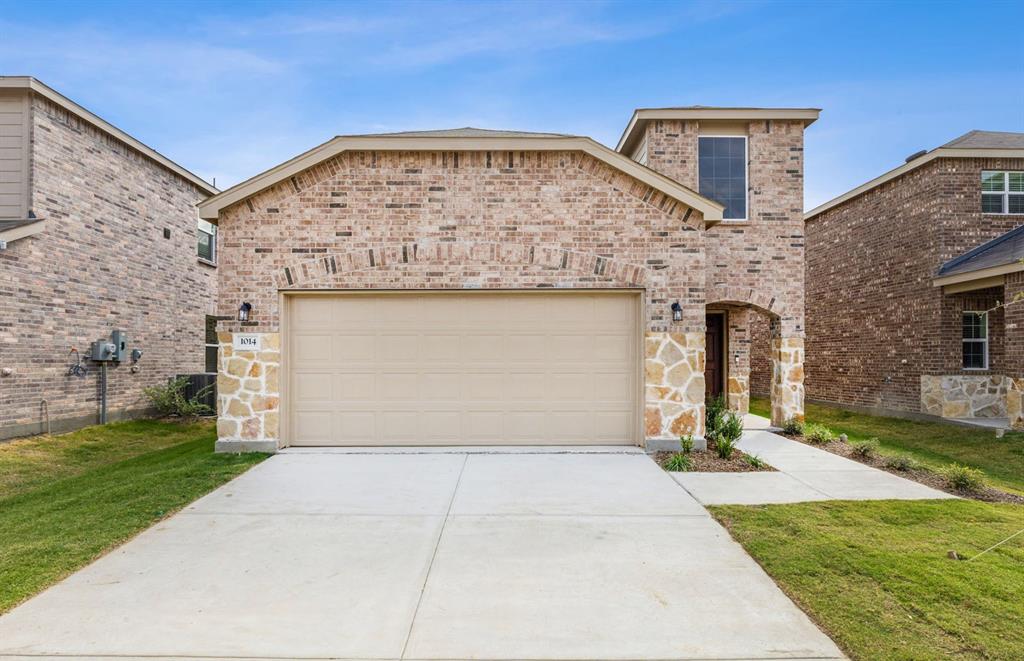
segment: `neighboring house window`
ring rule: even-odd
[[[988,369],[988,349],[987,314],[983,312],[962,312],[962,364],[964,369]]]
[[[727,220],[747,220],[747,138],[742,136],[700,136],[699,141],[698,168],[699,193],[726,206],[722,217]]]
[[[982,171],[981,175],[982,193],[982,212],[997,214],[1024,214],[1024,171]]]
[[[209,374],[216,374],[218,371],[218,354],[219,346],[217,334],[217,316],[206,315],[205,320],[205,372]]]
[[[216,226],[207,221],[200,219],[198,222],[198,256],[202,259],[211,262],[215,262],[216,252]]]

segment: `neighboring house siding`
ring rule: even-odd
[[[807,397],[813,400],[899,411],[921,412],[921,376],[980,373],[961,370],[959,311],[995,299],[994,292],[980,292],[950,297],[932,283],[940,264],[1023,223],[1024,216],[981,215],[980,176],[981,169],[1023,169],[1024,160],[939,158],[811,218],[806,224],[807,240],[806,291],[807,307]],[[991,343],[992,369],[979,374],[994,373],[1003,349]],[[991,321],[996,337],[1001,331],[1001,315],[994,315]]]
[[[44,409],[41,401],[46,400],[54,430],[95,422],[98,410],[98,365],[90,364],[86,379],[67,376],[71,346],[86,356],[91,342],[119,328],[129,336],[129,347],[144,351],[138,372],[132,375],[128,361],[109,368],[108,406],[112,418],[148,407],[141,388],[163,382],[171,375],[203,371],[204,315],[214,310],[216,270],[196,260],[196,203],[206,196],[193,185],[46,99],[32,97],[32,211],[49,222],[45,232],[11,243],[0,255],[0,366],[14,370],[10,376],[0,377],[0,437],[44,431]],[[164,239],[164,228],[170,229],[170,239]]]
[[[29,117],[27,95],[11,91],[0,91],[0,219],[23,219],[27,217],[28,207],[29,165]]]

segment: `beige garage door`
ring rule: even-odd
[[[486,293],[365,294],[288,296],[288,443],[297,445],[619,444],[636,442],[639,428],[639,294],[614,292]]]

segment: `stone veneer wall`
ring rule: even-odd
[[[941,376],[921,375],[921,411],[928,414],[949,418],[999,418],[1008,416],[1008,394],[1018,392],[1014,379],[1008,378],[1001,375],[945,375]]]
[[[279,333],[260,333],[260,351],[234,351],[233,346],[233,333],[220,331],[218,338],[220,346],[219,357],[219,373],[217,379],[218,403],[218,450],[275,452],[280,436],[280,366],[281,358]]]
[[[676,333],[648,332],[645,337],[645,433],[649,450],[678,450],[678,440],[681,435],[691,434],[700,439],[704,434],[705,348],[705,333]]]
[[[772,341],[772,359],[773,363],[771,393],[771,423],[776,426],[782,426],[790,419],[804,420],[804,342],[803,338],[785,337],[774,337]]]
[[[111,420],[148,411],[149,405],[141,390],[145,387],[164,383],[170,376],[204,372],[205,314],[215,314],[216,268],[197,261],[197,203],[207,195],[187,180],[45,98],[33,95],[31,105],[31,209],[48,224],[42,233],[12,242],[0,255],[0,368],[12,371],[0,377],[0,438],[45,432],[47,415],[54,432],[98,423],[98,365],[86,362],[89,369],[85,379],[68,376],[72,346],[85,358],[91,342],[120,329],[127,333],[130,347],[145,351],[134,371],[129,361],[108,366],[108,416]]]

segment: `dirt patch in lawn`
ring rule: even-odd
[[[987,485],[976,491],[962,491],[951,487],[945,477],[931,470],[920,467],[911,467],[906,470],[898,470],[887,463],[888,456],[877,454],[866,457],[856,452],[852,444],[839,440],[834,440],[827,443],[812,443],[803,436],[776,432],[803,443],[893,474],[959,497],[994,503],[1010,503],[1024,505],[1024,496],[1009,493]]]
[[[691,465],[689,472],[769,472],[777,470],[765,464],[760,467],[752,465],[745,454],[737,450],[730,459],[722,459],[710,448],[706,451],[693,451],[689,454]],[[670,452],[657,452],[654,457],[658,464],[665,468],[665,462],[676,453]]]

